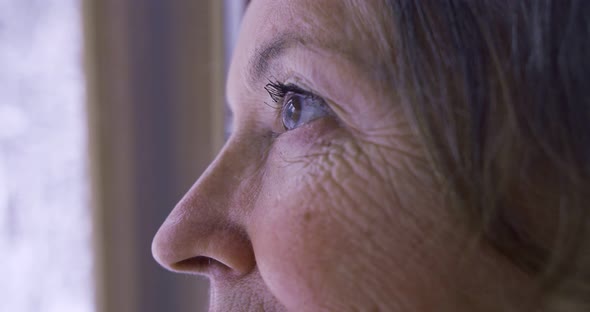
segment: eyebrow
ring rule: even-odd
[[[249,65],[249,73],[251,81],[260,81],[268,72],[272,61],[279,58],[291,47],[300,44],[305,45],[309,45],[310,39],[301,37],[303,36],[289,33],[285,33],[277,36],[265,43],[254,52],[253,58]]]
[[[369,65],[361,58],[351,50],[343,49],[342,45],[322,41],[311,35],[304,35],[300,33],[286,32],[276,36],[256,48],[248,64],[247,73],[250,85],[254,85],[264,79],[269,79],[268,74],[273,62],[283,56],[289,49],[299,45],[302,46],[315,48],[337,54],[345,59],[351,64],[358,69],[366,69]],[[383,74],[384,67],[380,64],[376,67],[369,67],[375,69],[375,73],[370,76],[382,80],[388,73]]]

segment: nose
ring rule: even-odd
[[[210,277],[217,277],[221,275],[240,276],[245,275],[252,271],[256,264],[253,249],[248,235],[239,213],[232,213],[233,210],[243,210],[244,207],[235,207],[240,205],[241,191],[245,182],[240,173],[244,171],[246,164],[243,151],[234,150],[228,145],[176,206],[160,228],[155,237],[152,244],[152,252],[154,257],[163,267],[176,272],[206,275]]]

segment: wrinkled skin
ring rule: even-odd
[[[153,255],[163,266],[173,271],[205,275],[211,279],[211,311],[496,311],[517,306],[526,289],[526,278],[490,248],[472,239],[468,229],[455,221],[448,207],[444,206],[440,189],[435,182],[422,146],[406,120],[394,97],[379,81],[358,35],[367,29],[350,27],[344,31],[342,23],[360,25],[356,15],[371,11],[368,2],[360,2],[358,10],[352,11],[341,1],[298,1],[254,0],[248,8],[230,71],[227,94],[235,119],[234,132],[223,150],[172,212],[154,238]],[[333,112],[290,131],[283,130],[280,117],[264,87],[271,80],[293,82],[323,98]],[[263,76],[255,80],[250,70],[263,45],[286,32],[292,32],[301,37],[268,62]]]

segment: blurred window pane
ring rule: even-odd
[[[12,311],[87,312],[94,311],[93,302],[91,224],[88,194],[86,117],[83,73],[81,66],[82,53],[81,0],[0,0],[0,295],[0,311]]]

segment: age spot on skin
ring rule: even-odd
[[[311,221],[312,217],[312,213],[308,211],[306,212],[305,212],[303,216],[304,220],[304,221],[309,222]]]

